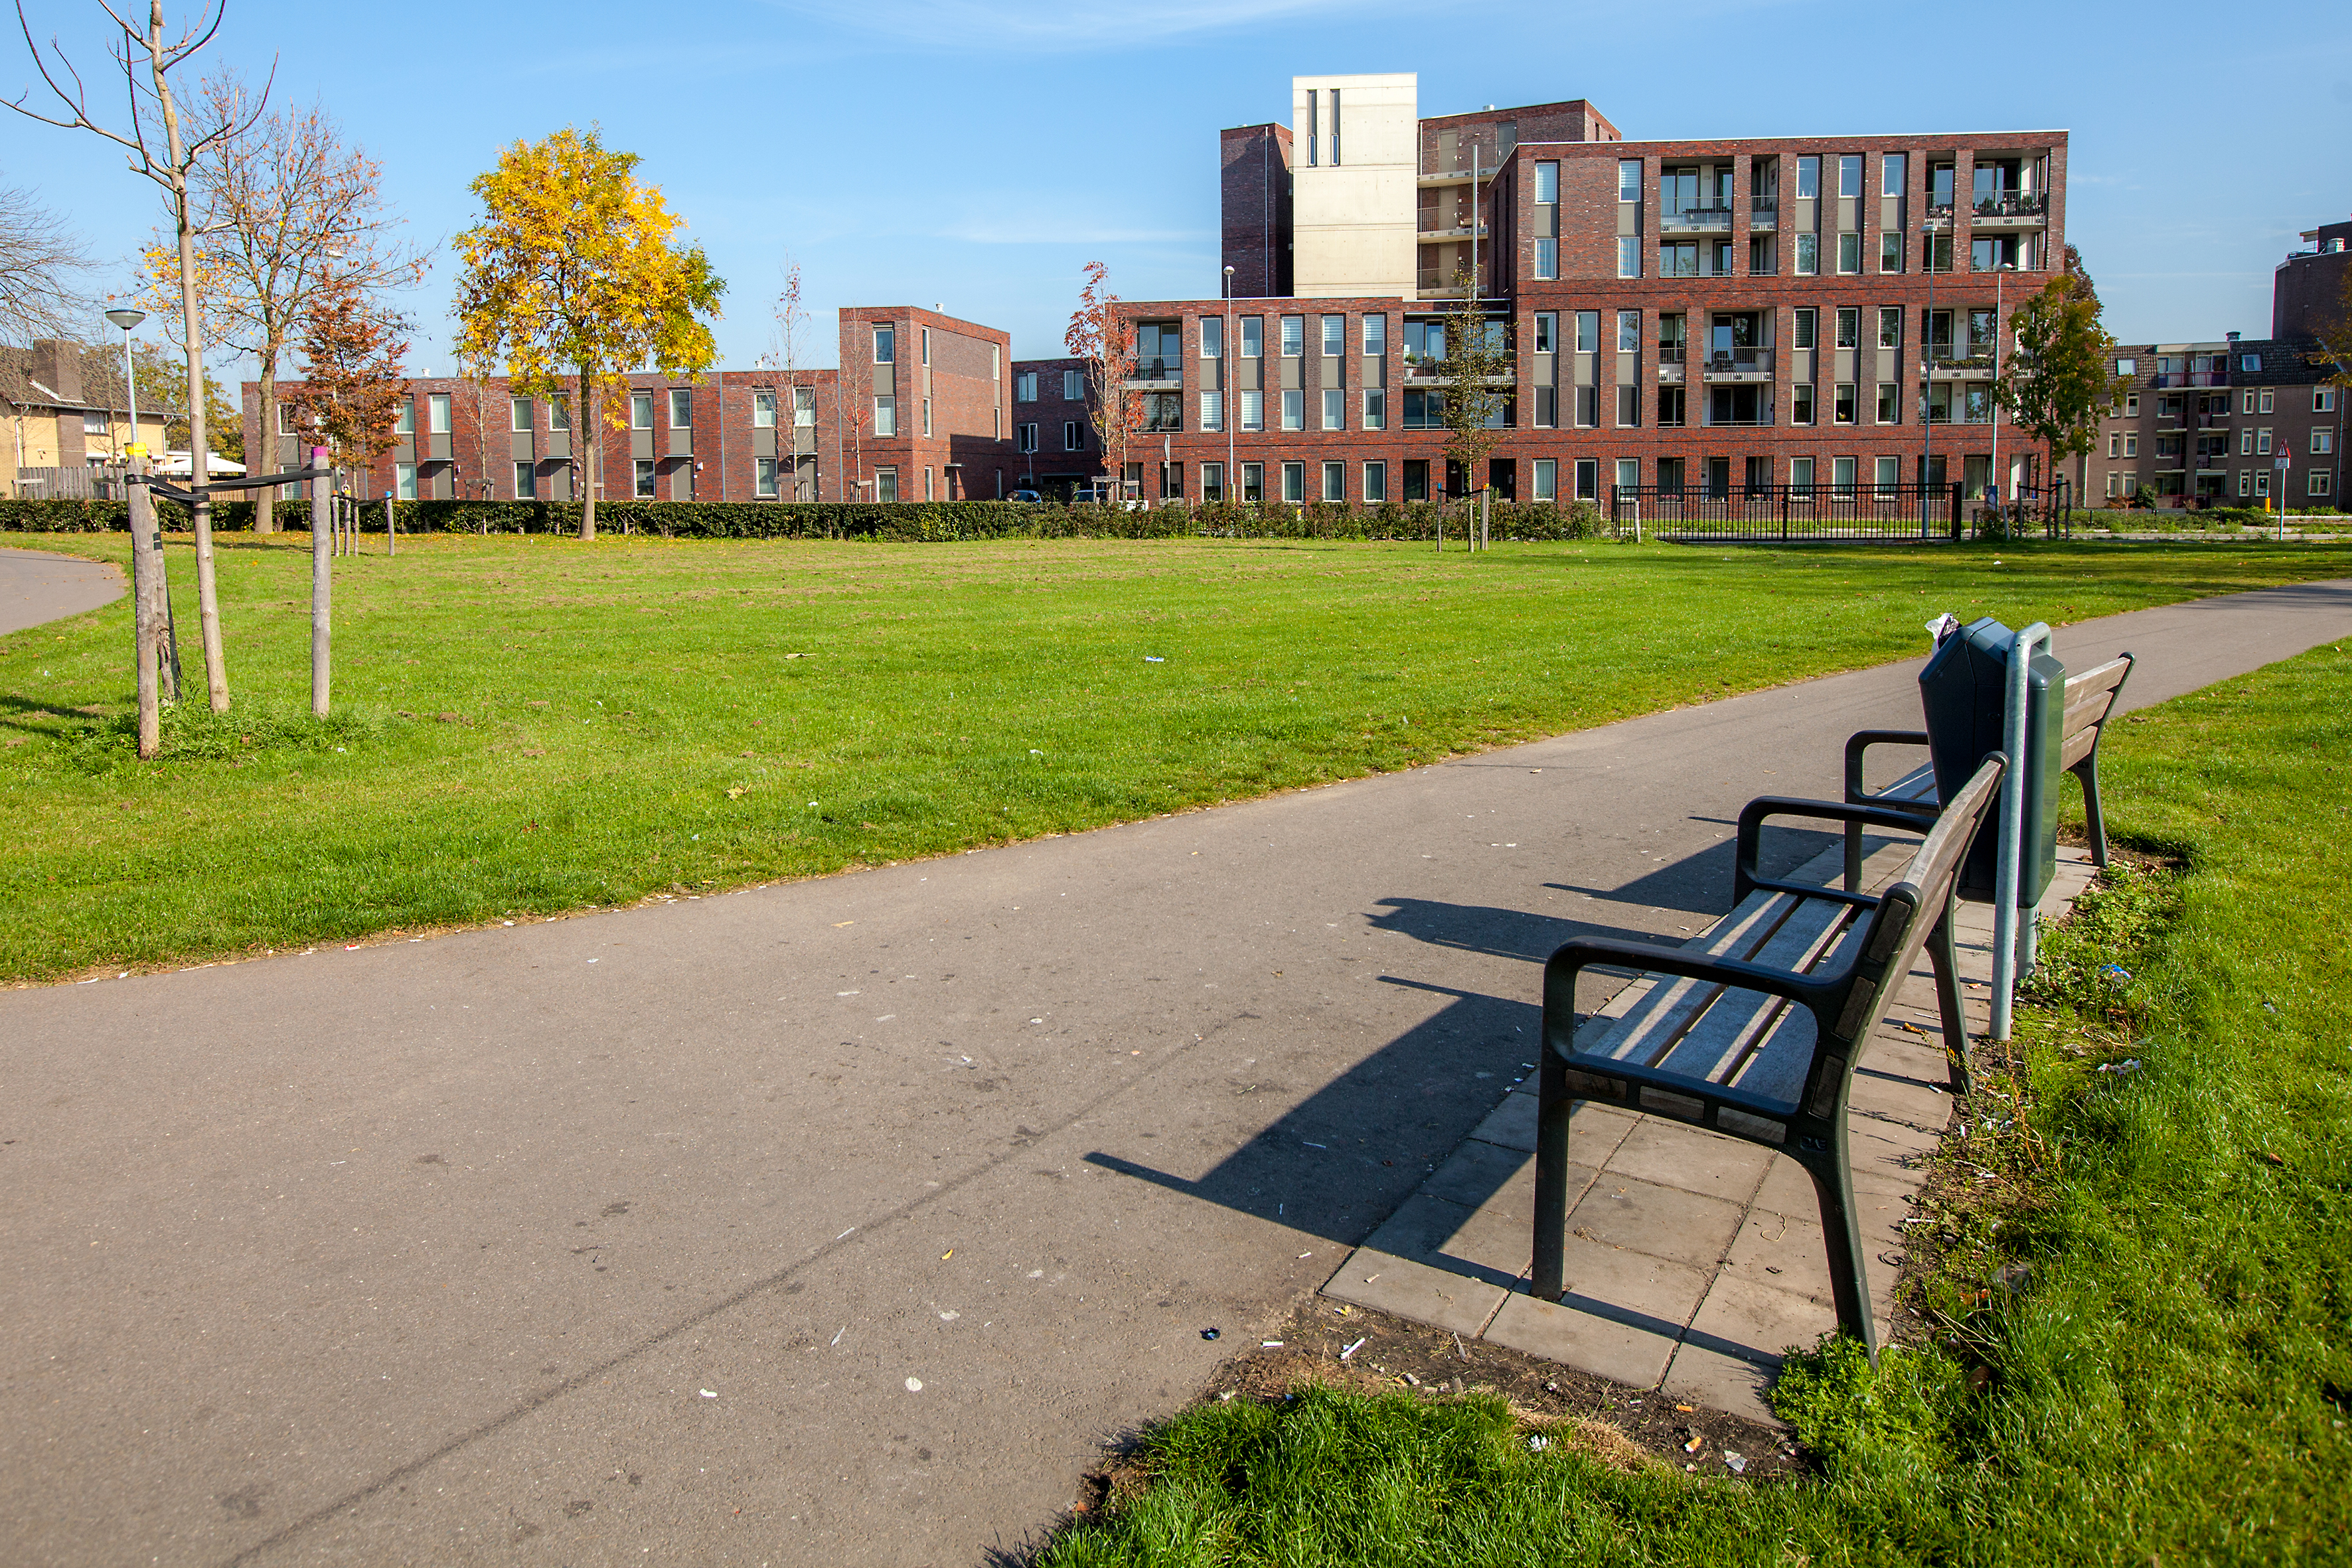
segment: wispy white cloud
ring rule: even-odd
[[[877,5],[868,0],[772,0],[781,9],[851,32],[886,37],[902,44],[940,51],[1082,53],[1106,47],[1127,48],[1341,11],[1360,18],[1368,8],[1358,0],[1165,0],[1152,5],[1085,5],[1067,0],[1041,4],[1013,0],[907,0],[898,5]]]

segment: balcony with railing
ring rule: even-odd
[[[1664,232],[1727,232],[1732,227],[1733,211],[1727,206],[1703,206],[1664,212],[1659,222]]]
[[[2005,190],[1975,194],[1969,202],[1973,226],[2011,226],[2022,227],[2038,226],[2047,222],[2048,197],[2046,193]]]
[[[1416,296],[1421,299],[1453,299],[1461,297],[1463,290],[1454,281],[1452,274],[1441,268],[1424,267],[1416,269]]]
[[[1973,343],[1963,347],[1949,341],[1931,341],[1927,347],[1932,377],[1961,380],[1990,376],[1994,369],[1992,346],[1987,343]]]
[[[1768,231],[1777,228],[1778,206],[1778,195],[1756,195],[1749,199],[1749,226],[1752,231]]]
[[[1685,380],[1685,345],[1679,342],[1658,344],[1655,349],[1658,381],[1666,384],[1683,384]]]
[[[2219,370],[2159,372],[2151,378],[2152,384],[2158,388],[2190,387],[2223,387],[2231,384],[2229,372],[2225,369]]]
[[[1181,355],[1146,355],[1138,357],[1124,381],[1129,389],[1177,389],[1182,385],[1182,359]]]
[[[1453,360],[1407,352],[1402,357],[1403,379],[1407,385],[1426,386],[1449,382],[1457,373],[1458,367]],[[1516,382],[1516,352],[1511,350],[1495,350],[1492,354],[1498,367],[1486,378],[1490,384],[1509,384]]]
[[[1774,354],[1770,349],[1759,347],[1731,347],[1706,351],[1701,360],[1701,374],[1706,382],[1765,381],[1771,378]]]

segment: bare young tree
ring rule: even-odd
[[[1135,327],[1121,307],[1120,298],[1108,289],[1108,267],[1098,260],[1086,265],[1078,306],[1071,316],[1065,341],[1068,353],[1085,364],[1088,413],[1101,445],[1106,473],[1124,500],[1125,455],[1134,434],[1142,422],[1141,395],[1127,387],[1136,365]]]
[[[125,150],[131,171],[161,186],[171,203],[176,237],[181,334],[192,392],[204,386],[205,327],[199,306],[194,244],[198,228],[192,173],[214,144],[242,133],[260,113],[267,86],[246,121],[212,119],[208,109],[188,122],[174,89],[191,61],[213,40],[225,17],[226,0],[203,0],[194,18],[176,30],[166,26],[162,0],[151,0],[143,26],[106,0],[96,0],[110,23],[109,57],[123,80],[129,105],[125,121],[108,124],[92,116],[88,86],[53,36],[46,48],[34,39],[22,1],[16,0],[21,32],[37,69],[58,103],[47,112],[28,107],[29,89],[7,104],[23,115],[58,128],[88,132]],[[216,713],[229,707],[211,535],[211,507],[202,489],[209,481],[205,396],[191,395],[191,481],[198,498],[193,510],[201,629],[210,705]]]
[[[426,254],[398,237],[404,221],[389,212],[382,197],[382,167],[357,146],[345,143],[340,127],[320,105],[252,117],[245,81],[232,68],[208,77],[201,88],[202,120],[240,128],[209,143],[191,172],[199,220],[195,248],[206,337],[257,361],[260,424],[270,465],[277,451],[279,362],[314,309],[331,295],[361,294],[366,310],[383,311],[373,295],[416,284],[423,276]],[[152,295],[175,288],[176,260],[160,245],[147,255]],[[256,532],[275,532],[273,490],[257,496]]]
[[[844,315],[840,321],[839,367],[833,384],[837,450],[836,468],[841,500],[862,500],[866,478],[863,460],[863,441],[874,416],[874,321]]]
[[[774,304],[776,353],[785,376],[781,439],[792,477],[791,500],[817,499],[801,495],[798,409],[800,386],[799,367],[803,335],[811,318],[803,305],[803,274],[799,262],[788,255],[783,265],[783,285]]]
[[[91,302],[83,284],[95,267],[79,237],[25,188],[0,188],[0,342],[26,343],[37,338],[74,336],[86,328]]]

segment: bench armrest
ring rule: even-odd
[[[1864,789],[1864,752],[1874,745],[1907,745],[1927,747],[1930,738],[1923,731],[1881,730],[1866,730],[1851,734],[1845,744],[1844,754],[1845,799],[1851,804],[1864,804],[1870,798]]]
[[[1810,1007],[1833,989],[1833,984],[1782,969],[1696,952],[1683,947],[1657,945],[1609,938],[1581,938],[1560,946],[1546,963],[1545,1008],[1548,1018],[1559,1008],[1559,1016],[1574,1018],[1574,981],[1582,969],[1598,965],[1628,968],[1643,973],[1712,981],[1735,988],[1780,996]]]
[[[1772,816],[1797,816],[1840,823],[1853,826],[1875,826],[1922,835],[1933,825],[1934,817],[1918,811],[1853,803],[1832,803],[1792,797],[1764,796],[1751,801],[1743,807],[1738,820],[1736,855],[1734,902],[1738,903],[1759,886],[1827,897],[1843,897],[1853,902],[1860,895],[1842,895],[1826,889],[1801,888],[1759,879],[1755,870],[1762,822]]]

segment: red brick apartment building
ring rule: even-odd
[[[723,371],[675,379],[642,373],[612,378],[601,395],[625,426],[599,427],[599,498],[719,501],[994,498],[1015,488],[1009,419],[1010,339],[1003,331],[910,306],[847,308],[838,314],[841,369]],[[415,498],[577,500],[582,482],[578,436],[567,401],[516,396],[505,378],[422,377],[411,379],[390,450],[345,483],[353,493]],[[297,468],[304,443],[282,405],[273,460]],[[243,387],[247,452],[263,453],[257,384]]]
[[[2063,259],[2067,135],[2050,131],[1633,142],[1583,100],[1421,118],[1413,75],[1296,77],[1289,121],[1221,132],[1222,297],[1130,304],[1145,419],[1118,476],[1141,498],[1414,500],[1489,487],[1507,499],[1608,499],[1615,486],[1727,491],[1733,487],[1961,482],[1971,496],[2038,480],[2043,463],[1992,406],[1997,308],[2042,286]],[[1104,472],[1075,361],[1012,359],[1003,331],[909,307],[844,309],[841,372],[726,371],[680,383],[629,376],[630,428],[604,435],[605,495],[717,500],[992,497],[1016,489],[1063,489]],[[568,497],[576,482],[561,408],[509,398],[501,382],[417,381],[401,445],[366,479],[373,493]],[[1446,472],[1442,389],[1457,276],[1473,275],[1486,331],[1510,356],[1499,443],[1480,475]]]
[[[1134,304],[1145,430],[1123,477],[1145,496],[1366,501],[1425,499],[1487,485],[1504,498],[1605,500],[1616,485],[1716,489],[1781,484],[1961,482],[1970,495],[2036,480],[2041,459],[1992,406],[1997,307],[2043,285],[2063,257],[2066,133],[2053,131],[1633,142],[1582,100],[1421,119],[1412,75],[1294,78],[1291,123],[1227,130],[1221,138],[1223,233],[1232,298]],[[1510,353],[1502,435],[1484,475],[1445,473],[1441,395],[1449,307],[1464,272],[1474,276],[1489,332]]]

